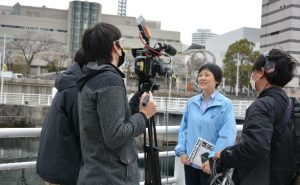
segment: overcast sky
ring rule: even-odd
[[[260,28],[261,22],[261,12],[262,0],[127,0],[127,16],[137,17],[141,15],[147,20],[161,21],[161,26],[163,30],[178,31],[181,33],[181,41],[185,44],[191,45],[192,32],[193,34],[198,29],[211,29],[212,33],[221,34],[243,27],[247,27]],[[49,8],[68,9],[69,0],[0,0],[0,5],[7,5],[11,6],[18,2],[22,5],[33,6],[42,6],[44,5]],[[117,15],[118,0],[92,0],[89,2],[99,2],[102,6],[102,12],[105,14],[110,14]]]

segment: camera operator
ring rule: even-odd
[[[80,170],[77,185],[93,185],[97,184],[114,185],[138,185],[139,181],[137,147],[134,138],[144,132],[148,119],[156,113],[156,105],[151,92],[142,94],[141,99],[142,101],[146,95],[149,95],[149,102],[143,107],[139,101],[131,101],[140,103],[138,105],[130,104],[134,106],[139,106],[139,112],[132,115],[130,111],[136,109],[129,106],[125,86],[123,80],[124,74],[117,68],[123,64],[125,56],[122,47],[120,43],[121,33],[119,29],[113,25],[105,23],[98,23],[93,28],[87,29],[84,33],[82,41],[82,47],[86,56],[90,61],[84,70],[86,75],[77,82],[77,86],[79,90],[79,102],[80,136],[83,160],[83,164]],[[137,100],[140,96],[134,96]]]

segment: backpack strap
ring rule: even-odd
[[[275,129],[278,134],[281,135],[285,130],[287,126],[291,116],[291,114],[293,107],[293,103],[291,98],[289,98],[288,106],[283,116],[279,122],[275,127],[277,129]]]

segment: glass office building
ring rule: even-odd
[[[101,5],[97,3],[91,2],[75,1],[71,1],[69,4],[68,28],[69,33],[68,34],[68,44],[70,48],[71,53],[73,53],[73,54],[80,48],[81,44],[81,40],[84,30],[94,25],[98,22],[100,22],[101,12]]]

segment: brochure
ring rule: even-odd
[[[196,142],[192,152],[189,158],[190,161],[194,164],[200,167],[202,166],[202,164],[208,160],[209,153],[214,149],[214,145],[211,143],[199,137]]]

